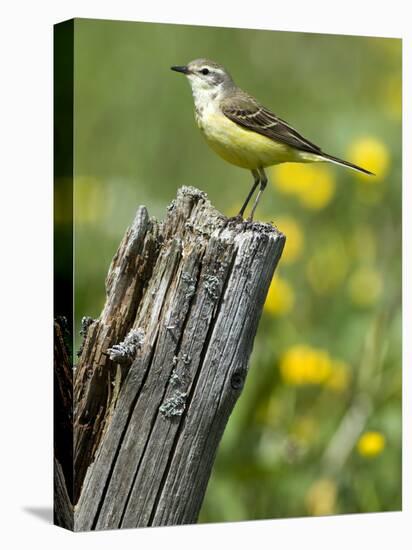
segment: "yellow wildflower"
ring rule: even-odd
[[[372,458],[381,454],[384,449],[386,442],[384,435],[379,432],[375,431],[368,431],[363,434],[359,439],[357,445],[357,450],[360,455],[366,458]]]
[[[371,176],[358,172],[353,172],[360,180],[373,185],[375,183],[383,179],[386,175],[388,171],[390,163],[390,157],[388,149],[383,142],[373,137],[365,137],[355,141],[350,147],[347,154],[348,160],[373,172],[376,176]]]
[[[293,308],[295,301],[295,295],[293,289],[289,283],[277,275],[272,280],[264,306],[265,311],[275,316],[280,316],[288,314]]]
[[[332,371],[332,360],[327,351],[316,349],[306,345],[297,345],[290,348],[282,355],[279,366],[282,377],[286,383],[297,385],[314,384],[320,384],[326,381],[329,377]]]
[[[281,356],[279,366],[282,378],[287,384],[297,385],[322,384],[326,387],[334,391],[344,391],[350,382],[351,377],[349,365],[343,361],[332,358],[329,353],[325,350],[305,345],[295,345],[290,348]]]
[[[364,266],[357,269],[351,276],[348,282],[348,292],[351,299],[354,304],[361,307],[368,307],[377,302],[381,295],[383,290],[383,282],[381,274],[373,268]]]
[[[298,198],[302,205],[309,209],[319,210],[327,206],[333,198],[335,191],[335,181],[332,172],[329,167],[323,165],[299,163],[283,163],[273,168],[272,171],[273,176],[272,181],[274,186],[282,193],[294,195]]]
[[[337,489],[336,484],[333,480],[327,478],[316,480],[313,484],[312,484],[307,493],[305,499],[305,504],[310,515],[317,516],[330,515],[335,513],[336,511]]]
[[[312,185],[308,186],[300,192],[300,202],[308,209],[319,210],[327,206],[332,199],[335,193],[335,181],[331,171],[327,166],[311,166],[314,172]]]
[[[306,169],[311,167],[302,163],[282,163],[272,168],[273,177],[270,179],[276,189],[284,194],[297,195],[299,194],[302,188],[308,185],[312,182],[312,173]]]
[[[296,220],[289,216],[284,216],[276,219],[275,224],[286,237],[286,241],[284,250],[282,254],[282,263],[293,263],[299,258],[302,252],[304,241],[303,232],[300,226]]]

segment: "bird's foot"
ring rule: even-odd
[[[228,222],[228,223],[235,222],[239,223],[244,221],[243,217],[241,213],[240,213],[235,216],[229,217],[227,218]]]

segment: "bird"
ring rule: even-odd
[[[248,220],[252,221],[259,201],[268,181],[264,168],[286,162],[331,162],[370,175],[374,175],[370,171],[347,161],[324,152],[321,148],[301,135],[287,122],[262,105],[259,101],[236,85],[230,74],[221,64],[208,59],[200,58],[191,61],[186,65],[172,66],[171,70],[184,74],[190,83],[194,102],[196,122],[211,149],[229,163],[251,171],[253,178],[253,185],[242,206],[237,217],[243,218],[247,206],[258,186],[259,189],[251,210]]]

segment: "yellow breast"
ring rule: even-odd
[[[209,146],[220,156],[228,162],[240,167],[248,169],[253,169],[262,168],[283,162],[295,160],[295,155],[293,150],[288,146],[284,144],[276,142],[255,132],[245,129],[233,122],[224,115],[220,113],[210,113],[205,115],[196,117],[198,125],[204,135]]]

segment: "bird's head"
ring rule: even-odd
[[[219,91],[223,88],[233,86],[233,82],[231,76],[223,66],[213,61],[201,58],[194,60],[183,66],[174,66],[170,68],[173,70],[185,74],[189,81],[193,92],[195,95],[199,93]]]

